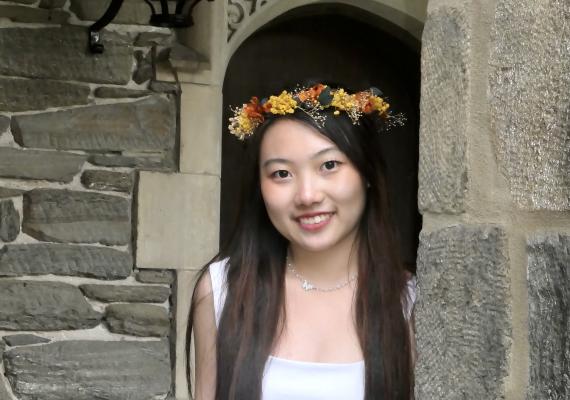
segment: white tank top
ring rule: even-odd
[[[364,361],[352,363],[317,363],[291,360],[269,356],[265,366],[262,384],[262,400],[343,400],[350,399],[359,400],[364,398]],[[213,263],[209,267],[209,271],[212,285],[216,326],[218,326],[226,297],[226,260]],[[410,306],[406,313],[409,317],[416,296],[415,281],[410,281],[408,288]]]

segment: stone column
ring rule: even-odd
[[[419,206],[425,220],[418,255],[419,300],[416,310],[418,350],[416,397],[420,400],[435,399],[568,399],[570,367],[568,287],[570,212],[570,50],[569,3],[564,1],[498,0],[462,1],[430,0],[423,38],[419,186]]]

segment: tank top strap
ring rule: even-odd
[[[209,273],[211,281],[213,298],[216,327],[218,327],[225,302],[227,293],[227,269],[228,259],[224,259],[210,264],[209,269]]]

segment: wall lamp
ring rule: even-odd
[[[159,0],[160,4],[160,12],[157,12],[156,8],[151,0],[144,0],[151,10],[151,16],[149,24],[154,26],[176,28],[191,27],[194,23],[192,16],[193,9],[202,0],[195,0],[187,6],[188,0],[177,0],[174,14],[169,13],[168,0]],[[101,30],[110,23],[115,18],[121,7],[124,0],[111,0],[108,8],[100,19],[88,28],[89,49],[91,53],[98,54],[103,53],[104,49],[102,38]],[[154,0],[155,4],[158,1]]]

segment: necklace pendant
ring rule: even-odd
[[[302,284],[302,288],[306,291],[309,291],[314,289],[314,286],[306,280],[304,280]]]

